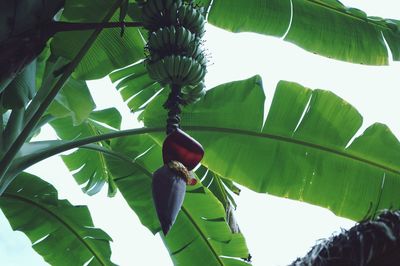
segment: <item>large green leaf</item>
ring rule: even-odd
[[[307,202],[328,208],[338,215],[357,220],[362,218],[372,209],[399,208],[400,194],[400,143],[385,125],[379,124],[372,125],[360,136],[351,141],[362,124],[362,117],[354,108],[331,92],[320,90],[313,91],[298,84],[282,81],[278,85],[264,126],[263,114],[264,96],[260,78],[254,77],[247,80],[225,84],[210,90],[202,101],[183,110],[182,124],[205,148],[204,164],[213,171],[253,190]],[[164,125],[166,116],[165,111],[161,106],[165,99],[163,94],[152,102],[144,112],[143,117],[146,126],[155,126]]]
[[[239,259],[249,257],[244,238],[240,233],[233,233],[226,222],[224,208],[215,196],[206,188],[199,184],[193,187],[188,188],[183,206],[175,224],[167,236],[163,238],[175,265],[248,265],[248,263]],[[108,162],[110,170],[115,178],[115,182],[125,199],[138,216],[142,223],[154,233],[160,231],[160,227],[153,204],[151,190],[152,173],[163,164],[161,157],[161,148],[148,137],[143,135],[116,139],[111,142],[111,147],[114,152],[118,152],[121,156],[110,158]]]
[[[122,37],[120,28],[113,29],[104,29],[100,34],[88,52],[75,70],[74,76],[79,79],[95,79],[103,77],[115,69],[120,68],[140,60],[144,57],[144,41],[138,28],[126,28]],[[99,22],[114,3],[114,1],[105,0],[95,1],[66,0],[65,6],[61,20],[72,22]],[[92,31],[76,31],[72,32],[63,32],[55,35],[51,45],[52,52],[71,60],[78,52],[81,48],[83,44],[89,37]],[[109,21],[119,21],[119,14],[114,14],[113,18]]]
[[[22,173],[10,185],[0,198],[0,207],[9,221],[13,229],[21,231],[27,235],[33,244],[33,248],[51,265],[83,265],[88,262],[91,262],[86,265],[114,265],[110,259],[111,254],[110,245],[111,238],[102,230],[94,227],[88,208],[84,206],[73,206],[66,200],[59,200],[56,189],[48,183],[33,175]]]
[[[133,112],[137,111],[145,107],[147,102],[156,94],[163,88],[159,84],[149,77],[147,70],[143,62],[138,62],[138,63],[123,69],[114,72],[110,74],[110,78],[113,83],[118,82],[116,87],[123,99],[131,110]]]
[[[13,181],[15,177],[27,168],[38,162],[50,157],[69,150],[77,148],[83,148],[98,151],[104,153],[109,150],[105,148],[107,145],[100,146],[96,143],[105,141],[106,145],[108,140],[121,137],[146,134],[147,133],[162,132],[166,129],[162,128],[155,128],[151,129],[147,128],[137,128],[139,129],[134,129],[114,131],[99,135],[92,135],[88,137],[80,138],[66,141],[64,140],[59,140],[37,141],[26,143],[22,146],[7,172],[4,179],[0,183],[0,194],[4,192],[8,185]],[[112,181],[109,185],[110,185],[111,192],[115,192]]]
[[[105,161],[104,155],[100,153],[95,153],[88,150],[80,149],[67,155],[63,155],[62,158],[64,162],[70,171],[75,171],[73,175],[78,184],[84,184],[83,191],[88,194],[91,195],[95,194],[100,191],[104,184],[107,182],[109,183],[109,192],[112,196],[115,192],[112,177],[107,168]],[[58,136],[63,140],[70,140],[99,135],[110,132],[120,127],[121,117],[118,111],[113,108],[93,112],[86,121],[74,127],[72,118],[68,117],[55,120],[50,123],[52,127],[56,130]],[[109,145],[105,142],[100,142],[98,145],[105,146]]]
[[[82,80],[77,80],[70,78],[59,93],[57,95],[51,105],[49,106],[48,113],[56,117],[62,117],[71,116],[72,120],[74,126],[78,125],[87,119],[90,114],[96,106],[92,98],[86,82]]]
[[[308,51],[329,57],[350,62],[372,65],[382,65],[388,63],[388,48],[392,52],[394,60],[400,60],[400,28],[397,21],[374,17],[368,17],[363,11],[353,8],[349,8],[336,0],[255,0],[251,1],[241,0],[215,0],[212,4],[208,19],[211,24],[235,32],[243,32],[248,31],[280,37],[301,47]],[[385,38],[388,43],[389,47],[385,46]]]
[[[7,109],[11,109],[24,108],[28,103],[32,99],[36,92],[35,76],[36,72],[36,60],[34,60],[28,65],[27,65],[23,71],[17,75],[15,79],[7,86],[3,93],[2,98],[2,105]]]
[[[155,129],[140,129],[115,132],[98,136],[70,141],[50,141],[36,142],[24,145],[20,155],[11,169],[15,171],[25,168],[40,160],[69,149],[79,147],[103,153],[106,157],[110,172],[115,176],[114,181],[129,204],[139,217],[142,223],[154,233],[159,231],[160,227],[153,204],[151,193],[151,185],[152,171],[162,164],[160,147],[154,144],[153,140],[143,133],[164,132],[163,128]],[[238,258],[248,259],[249,255],[243,236],[236,230],[232,232],[225,218],[226,214],[223,206],[209,190],[199,184],[187,191],[186,200],[182,209],[183,214],[178,217],[175,233],[170,232],[168,237],[164,239],[174,261],[178,265],[204,265],[203,262],[212,265],[249,265]],[[137,135],[127,138],[120,138],[111,142],[112,150],[96,145],[86,145],[97,141],[129,135]],[[192,250],[197,250],[197,254],[204,259],[191,262],[193,257]]]

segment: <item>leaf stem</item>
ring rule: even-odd
[[[274,140],[289,143],[296,145],[304,146],[329,153],[338,156],[343,157],[381,169],[392,173],[396,175],[400,175],[400,170],[392,167],[360,156],[354,155],[347,151],[323,146],[316,144],[304,141],[272,134],[240,129],[203,126],[186,126],[183,128],[187,131],[198,132],[209,132],[225,134],[240,135],[251,137]],[[11,175],[18,174],[19,168],[20,170],[23,163],[25,168],[27,167],[59,153],[75,148],[101,141],[122,137],[152,133],[162,133],[165,129],[161,127],[147,128],[141,128],[122,130],[100,135],[75,140],[65,141],[61,144],[59,140],[54,140],[54,142],[59,142],[59,145],[55,145],[50,148],[41,151],[21,158],[21,161],[16,161],[13,165],[13,169],[10,169]],[[34,142],[30,144],[38,144],[47,142],[48,144],[52,141],[42,141],[40,142]],[[2,191],[1,189],[2,185],[0,181],[0,196]],[[26,160],[30,160],[27,164]]]
[[[50,32],[54,34],[58,32],[78,31],[91,30],[99,29],[114,28],[135,27],[141,27],[144,25],[140,22],[123,22],[125,21],[118,22],[114,22],[92,23],[83,23],[67,22],[63,22],[55,21],[50,24]]]
[[[25,125],[20,134],[12,144],[0,162],[0,183],[3,183],[6,173],[6,172],[14,158],[26,140],[29,136],[31,132],[36,126],[37,123],[40,119],[57,94],[71,75],[75,68],[79,63],[90,48],[102,30],[102,28],[96,28],[94,32],[90,36],[73,60],[67,66],[63,74],[54,85],[49,93],[45,98],[42,103],[29,121]],[[120,7],[122,0],[116,0],[102,21],[104,22],[108,21],[112,17],[116,10]]]
[[[4,131],[3,140],[2,138],[3,144],[3,150],[7,150],[13,141],[17,138],[19,133],[21,132],[23,125],[23,120],[25,108],[17,108],[16,109],[12,109],[7,125]]]

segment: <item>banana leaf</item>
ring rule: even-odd
[[[161,156],[161,148],[154,144],[153,140],[144,134],[156,131],[163,132],[163,128],[153,130],[141,129],[113,132],[100,136],[95,136],[96,140],[91,137],[69,141],[47,141],[35,142],[25,145],[21,155],[11,169],[15,171],[25,168],[43,159],[63,151],[78,147],[103,153],[110,171],[118,188],[131,207],[135,211],[142,223],[154,233],[159,231],[160,227],[153,204],[151,193],[151,185],[152,171],[162,163]],[[172,259],[176,265],[202,265],[207,262],[211,265],[248,265],[250,256],[243,236],[238,230],[232,231],[232,225],[237,225],[231,221],[232,215],[227,216],[223,205],[208,189],[199,184],[197,186],[189,188],[186,197],[181,213],[178,217],[176,224],[164,240],[165,244],[170,252]],[[110,146],[113,150],[92,143],[111,138],[119,139],[112,140]],[[198,256],[197,260],[192,262],[193,256]],[[133,135],[131,137],[118,138],[117,137]]]
[[[370,125],[360,136],[356,134],[362,124],[362,117],[351,105],[332,93],[324,90],[312,90],[295,83],[282,81],[278,85],[267,117],[264,121],[264,94],[260,77],[256,76],[246,80],[224,84],[208,91],[204,99],[197,104],[184,108],[182,116],[182,126],[205,147],[204,165],[219,175],[230,179],[255,191],[306,202],[328,208],[338,215],[355,220],[360,220],[372,211],[387,208],[399,208],[400,197],[398,192],[400,188],[400,143],[386,125],[378,124]],[[166,114],[162,106],[166,96],[162,94],[151,102],[142,115],[145,125],[149,127],[164,125]],[[159,134],[151,134],[160,141],[164,137]]]
[[[370,65],[388,65],[389,49],[392,54],[394,60],[400,60],[400,23],[396,20],[377,17],[370,17],[364,12],[358,9],[347,7],[337,0],[256,0],[252,1],[240,0],[214,0],[208,18],[210,23],[218,27],[234,32],[252,32],[279,37],[297,45],[310,52],[319,54],[323,56],[349,62]]]
[[[80,149],[66,155],[62,155],[62,159],[70,171],[74,171],[73,175],[78,184],[83,185],[82,190],[89,195],[94,195],[100,191],[104,184],[109,183],[109,194],[110,196],[114,195],[116,191],[114,186],[112,177],[107,168],[103,154]],[[71,117],[62,118],[52,121],[50,124],[55,130],[58,136],[63,140],[73,140],[79,138],[94,136],[114,131],[120,127],[121,117],[118,111],[113,108],[93,112],[86,121],[76,126],[73,125],[73,121]],[[107,146],[108,142],[100,142],[100,146]]]
[[[31,241],[35,250],[51,265],[85,265],[114,265],[110,259],[111,254],[110,245],[111,238],[102,230],[94,227],[88,208],[84,206],[73,206],[66,200],[59,199],[55,188],[38,177],[27,173],[21,173],[10,185],[0,198],[0,207],[9,221],[13,229],[20,231],[27,235]]]
[[[135,28],[126,28],[122,37],[120,28],[115,28],[111,29],[104,29],[99,35],[96,40],[78,66],[72,75],[77,79],[97,79],[103,77],[115,69],[121,68],[144,58],[144,42],[139,29]],[[99,22],[114,3],[114,1],[100,0],[102,1],[92,1],[66,0],[63,13],[61,17],[61,21],[82,23],[87,22]],[[51,45],[52,52],[56,55],[71,59],[78,53],[84,43],[89,37],[92,31],[87,31],[61,32],[54,36]],[[119,21],[119,12],[116,12],[110,21]],[[125,19],[129,22],[129,16]]]
[[[184,203],[175,224],[166,237],[162,236],[164,242],[175,265],[250,265],[245,259],[249,258],[249,253],[243,235],[239,233],[232,233],[226,221],[224,208],[217,198],[206,188],[198,183],[195,187],[188,188]],[[143,135],[116,139],[111,141],[111,150],[121,155],[108,158],[109,168],[115,179],[114,180],[120,191],[130,206],[138,216],[142,223],[154,233],[160,231],[160,225],[156,215],[152,199],[151,190],[152,173],[163,164],[161,157],[161,148],[152,141],[148,136]]]
[[[71,77],[54,99],[52,103],[48,108],[47,112],[53,116],[59,118],[70,116],[72,120],[74,126],[78,125],[84,122],[90,115],[96,106],[94,101],[91,95],[88,87],[85,81],[79,80],[74,79]]]
[[[139,111],[145,107],[147,102],[153,97],[160,92],[162,88],[159,84],[149,77],[147,70],[143,62],[139,62],[124,69],[117,70],[109,75],[112,82],[114,83],[118,82],[116,88],[119,92],[129,108],[133,112]]]
[[[8,109],[12,109],[25,108],[29,101],[32,99],[36,92],[35,76],[36,72],[36,60],[34,60],[29,64],[28,64],[22,72],[18,74],[15,78],[5,89],[1,96],[2,98],[2,104],[4,108]]]
[[[47,110],[47,114],[51,115],[57,118],[71,116],[73,121],[74,125],[78,125],[83,122],[96,107],[91,95],[88,87],[85,81],[75,79],[70,77],[51,103]],[[36,86],[41,90],[37,95],[35,102],[39,102],[39,104],[43,101],[48,92],[57,80],[57,72],[69,63],[69,61],[63,58],[51,54],[49,46],[43,51],[36,60],[37,62],[36,67],[37,71],[36,76]],[[31,112],[32,107],[29,107],[27,112]]]

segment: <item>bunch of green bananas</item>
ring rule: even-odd
[[[183,104],[191,103],[200,99],[205,93],[204,82],[203,82],[206,71],[207,59],[203,47],[203,43],[201,39],[204,33],[205,18],[203,9],[196,6],[192,3],[188,3],[181,0],[141,0],[139,3],[142,13],[142,20],[145,28],[149,31],[147,47],[148,57],[146,61],[146,65],[148,72],[151,77],[162,85],[179,86],[181,90]]]

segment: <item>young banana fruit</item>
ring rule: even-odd
[[[194,102],[204,95],[204,77],[207,71],[206,68],[208,61],[201,39],[204,33],[205,18],[203,9],[182,1],[164,0],[140,0],[140,6],[142,13],[142,17],[145,27],[149,32],[147,46],[148,57],[146,61],[146,66],[148,70],[150,77],[163,85],[178,85],[182,87],[182,93],[183,103],[189,103]],[[199,91],[194,89],[199,87],[203,88]]]

